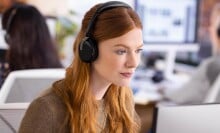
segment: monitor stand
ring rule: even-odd
[[[165,65],[164,74],[166,79],[173,79],[174,74],[173,74],[175,63],[176,56],[177,52],[198,52],[199,50],[199,44],[195,43],[191,43],[193,44],[146,44],[143,46],[143,50],[147,52],[165,52],[166,54],[165,61]]]

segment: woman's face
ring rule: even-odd
[[[139,63],[140,59],[140,54],[143,45],[142,30],[138,28],[135,28],[123,35],[115,38],[109,39],[99,43],[99,55],[97,59],[97,60],[92,63],[92,75],[93,81],[97,81],[101,83],[101,84],[105,84],[108,85],[113,83],[113,84],[121,86],[129,86],[130,81],[131,77]]]

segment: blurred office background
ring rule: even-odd
[[[109,0],[83,0],[79,1],[73,0],[50,0],[46,1],[40,0],[0,0],[0,11],[1,13],[14,2],[18,1],[34,5],[46,16],[48,24],[50,28],[51,34],[57,39],[58,43],[58,48],[60,52],[60,55],[64,65],[68,66],[71,60],[72,56],[72,44],[74,40],[74,37],[79,29],[82,18],[84,14],[90,7],[96,3],[108,1]],[[199,51],[179,51],[176,57],[176,61],[186,64],[197,66],[200,62],[202,60],[210,56],[211,52],[210,38],[208,33],[209,19],[210,13],[213,6],[216,2],[220,2],[219,0],[182,0],[180,1],[171,1],[174,5],[179,3],[183,3],[184,1],[188,1],[195,2],[195,4],[198,4],[198,7],[194,6],[193,8],[199,8],[197,9],[192,9],[196,11],[196,15],[189,16],[191,20],[195,21],[195,27],[191,27],[190,30],[195,33],[195,39],[192,40],[193,43],[199,43]],[[151,3],[152,7],[154,6],[154,3],[170,3],[162,0],[153,1],[151,0],[144,1],[142,0],[123,0],[128,3],[137,10],[141,8],[137,6],[143,6],[145,2],[146,4]],[[153,51],[148,50],[148,54],[149,58],[161,58],[165,58],[166,51],[159,52],[152,50]],[[4,40],[2,37],[3,31],[1,31],[0,48],[4,49],[8,46],[4,44]],[[172,39],[168,41],[163,41],[158,42],[165,45],[170,42],[172,43],[175,42],[175,38],[170,37]],[[143,23],[147,28],[153,24]],[[177,41],[178,44],[173,45],[182,45],[185,41],[179,42]],[[180,20],[180,17],[179,22],[177,18],[176,24],[180,23],[185,20]],[[169,14],[169,8],[171,9],[172,5],[169,6],[171,7],[166,7]],[[162,11],[166,8],[161,7],[160,11]],[[138,5],[137,3],[141,3],[142,5]],[[156,40],[152,42],[157,42]],[[165,24],[161,23],[165,26]]]
[[[159,93],[158,95],[158,83],[159,83],[166,79],[167,82],[164,82],[171,90],[180,86],[187,80],[188,80],[199,64],[205,59],[211,56],[212,52],[212,47],[209,34],[210,16],[213,6],[220,1],[220,0],[119,0],[126,2],[136,10],[142,19],[144,28],[144,42],[145,44],[143,53],[141,57],[141,62],[136,74],[131,84],[135,97],[135,102],[138,104],[147,104],[151,101],[156,101],[161,98]],[[9,6],[15,2],[22,2],[34,5],[44,14],[52,36],[57,43],[56,47],[59,52],[60,59],[65,67],[69,66],[73,58],[73,45],[74,39],[80,27],[80,24],[83,16],[88,9],[96,3],[109,1],[107,0],[29,0],[0,0],[0,13],[4,12]],[[146,106],[137,106],[138,111],[144,124],[143,132],[150,128],[152,120],[152,109],[146,111]],[[5,43],[4,36],[5,32],[0,28],[0,63],[5,61],[5,53],[7,49],[7,44]],[[142,92],[138,93],[139,90],[145,90]],[[1,20],[2,15],[0,15]]]
[[[158,75],[162,74],[166,76],[169,76],[178,72],[185,75],[190,76],[191,72],[199,65],[201,61],[211,56],[212,47],[208,30],[209,26],[209,21],[211,10],[216,3],[220,1],[220,0],[167,0],[120,0],[128,3],[130,5],[138,12],[143,22],[144,30],[143,32],[145,45],[140,67],[156,70]],[[73,57],[72,48],[74,39],[80,27],[80,23],[85,12],[93,5],[100,2],[105,2],[109,0],[83,0],[79,1],[73,0],[46,0],[48,1],[40,0],[0,0],[0,12],[2,12],[15,2],[22,2],[34,5],[44,14],[51,33],[54,39],[57,43],[57,48],[59,52],[60,59],[66,68],[71,62]],[[4,40],[4,31],[0,29],[0,60],[4,62],[4,54],[7,49],[7,45]],[[155,78],[156,82],[161,80]],[[150,76],[154,76],[154,74]]]
[[[120,0],[126,2],[134,8],[140,16],[142,20],[144,29],[143,32],[145,46],[141,59],[140,68],[153,70],[153,72],[148,71],[146,75],[137,75],[137,79],[142,76],[143,77],[149,76],[155,83],[159,82],[166,78],[169,78],[175,75],[173,79],[183,81],[188,80],[192,73],[200,63],[203,60],[211,56],[212,48],[208,29],[209,27],[209,21],[211,10],[216,3],[220,1],[220,0],[178,0],[180,1],[172,0]],[[72,50],[74,39],[79,29],[82,18],[86,11],[93,5],[100,2],[105,2],[109,0],[83,0],[79,1],[73,0],[48,0],[46,1],[42,0],[0,0],[0,11],[1,13],[15,2],[22,2],[34,5],[44,14],[52,36],[56,42],[56,47],[59,53],[60,59],[64,67],[67,67],[71,62],[73,58],[73,50]],[[0,57],[1,63],[5,58],[5,52],[7,49],[7,44],[5,43],[4,36],[5,32],[0,29]],[[150,86],[148,83],[146,86]],[[134,88],[136,88],[134,84]]]

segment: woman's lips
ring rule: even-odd
[[[123,77],[127,78],[131,78],[132,74],[133,73],[120,73]]]

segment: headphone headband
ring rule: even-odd
[[[17,12],[17,8],[16,8],[12,9],[12,10],[9,15],[8,19],[6,23],[6,29],[5,29],[7,33],[10,29],[10,27]]]
[[[88,25],[86,32],[85,31],[85,36],[90,37],[91,35],[91,33],[90,33],[98,16],[104,11],[114,8],[119,7],[131,8],[128,4],[118,1],[110,1],[105,3],[104,3],[99,7],[97,9],[95,13],[91,19]]]
[[[6,22],[6,26],[4,30],[5,30],[5,35],[4,36],[6,43],[8,43],[9,45],[10,41],[10,36],[8,32],[9,32],[10,28],[14,18],[15,17],[17,12],[17,8],[16,8],[12,9],[12,10],[9,14],[9,16]]]

